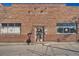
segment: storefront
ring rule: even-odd
[[[0,42],[25,42],[27,39],[27,35],[28,33],[32,33],[31,38],[32,42],[43,41],[41,42],[49,41],[58,42],[56,41],[61,42],[71,42],[75,41],[74,42],[78,40],[78,32],[77,34],[78,26],[77,26],[78,24],[76,23],[78,19],[79,10],[78,12],[79,8],[78,6],[74,7],[69,5],[61,4],[39,4],[41,3],[35,4],[19,4],[21,3],[17,4],[16,3],[14,4],[2,4],[0,7]],[[76,19],[75,19],[74,17],[76,17]],[[74,22],[73,19],[73,17],[74,18]]]

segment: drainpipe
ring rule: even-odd
[[[76,25],[76,41],[77,39],[77,34],[78,30],[77,32],[78,27],[77,29],[78,25],[77,27],[77,21],[75,21]]]

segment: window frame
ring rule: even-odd
[[[7,35],[7,34],[10,35],[8,34],[14,35],[18,34],[19,36],[21,33],[21,23],[0,23],[0,35],[4,35],[2,34]],[[7,33],[1,33],[1,29],[3,28],[6,27],[7,29]],[[10,27],[12,28],[15,28],[13,29],[14,33],[9,33],[9,31],[8,31]],[[16,28],[17,27],[19,28],[19,32],[17,34],[15,30]],[[1,24],[7,24],[7,26],[3,25]],[[20,24],[17,26],[15,24],[16,24]],[[12,24],[13,24],[13,25],[12,25]],[[10,26],[10,25],[11,25],[11,26]]]
[[[76,32],[71,33],[70,29],[75,28],[73,29],[77,30],[76,26],[77,28],[76,23],[70,23],[72,24],[76,24],[73,26],[68,26],[69,22],[68,25],[66,22],[65,24],[67,24],[67,26],[65,25],[66,26],[59,25],[58,27],[57,23],[58,24],[57,22],[56,25],[56,34],[76,34]],[[59,28],[63,28],[63,33],[59,33],[57,30]],[[69,28],[69,33],[65,33],[64,30],[65,28]],[[58,23],[61,24],[62,24],[64,23]]]

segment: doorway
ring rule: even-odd
[[[44,26],[36,26],[34,27],[34,31],[35,41],[38,42],[39,41],[40,42],[44,41],[45,30]]]

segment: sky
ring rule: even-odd
[[[79,1],[79,0],[0,0],[0,3],[78,3]]]

